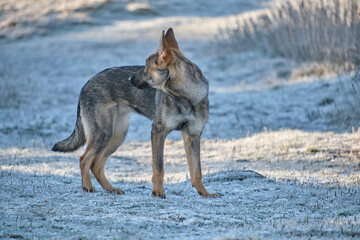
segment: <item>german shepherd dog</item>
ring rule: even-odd
[[[112,193],[125,194],[120,188],[114,188],[105,177],[104,170],[106,161],[124,141],[128,128],[128,121],[130,113],[137,112],[153,120],[151,135],[153,163],[153,175],[152,179],[153,187],[152,196],[162,198],[166,197],[163,186],[164,172],[163,150],[166,136],[173,130],[178,130],[182,131],[185,149],[192,185],[202,197],[218,197],[218,194],[209,194],[202,182],[200,155],[200,138],[208,117],[208,82],[198,67],[186,58],[180,51],[173,31],[170,27],[166,33],[163,30],[158,50],[146,60],[146,66],[134,66],[116,67],[104,70],[90,79],[82,89],[80,94],[77,113],[77,119],[74,131],[68,138],[55,144],[52,151],[68,152],[74,151],[87,142],[87,147],[84,153],[80,158],[80,163],[83,191],[88,192],[95,191],[90,178],[90,170],[103,188]]]

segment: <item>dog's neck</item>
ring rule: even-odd
[[[180,51],[176,50],[172,50],[175,58],[173,64],[168,66],[169,74],[167,82],[161,87],[164,92],[177,97],[181,97],[186,99],[195,107],[199,105],[208,95],[208,90],[209,88],[207,79],[205,78],[200,69],[196,65],[186,58],[184,56]]]

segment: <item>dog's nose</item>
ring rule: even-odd
[[[133,86],[138,87],[139,83],[137,79],[136,78],[136,74],[134,74],[130,76],[129,79],[130,82]]]
[[[134,75],[136,74],[131,75],[128,79],[129,81],[133,81],[134,79]]]

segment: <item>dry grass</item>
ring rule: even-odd
[[[235,26],[220,30],[221,41],[226,41],[231,48],[241,51],[246,51],[250,49],[260,49],[272,56],[280,56],[296,60],[298,62],[317,62],[327,64],[333,71],[346,70],[352,70],[356,66],[360,65],[360,26],[359,22],[360,4],[357,0],[323,0],[319,1],[305,0],[299,1],[286,1],[272,8],[264,14],[253,17],[237,19]]]
[[[355,72],[355,74],[351,77],[350,81],[340,81],[338,88],[339,94],[338,99],[336,103],[334,112],[330,113],[331,120],[341,128],[344,129],[348,129],[348,130],[352,128],[356,129],[360,127],[360,107],[359,109],[360,103],[360,67]]]

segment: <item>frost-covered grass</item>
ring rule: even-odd
[[[95,239],[112,238],[121,239],[172,238],[176,239],[247,238],[285,238],[300,239],[312,237],[321,238],[348,238],[360,236],[360,225],[359,188],[360,180],[359,167],[356,161],[359,153],[359,133],[348,134],[318,133],[314,134],[297,131],[279,131],[281,132],[264,133],[247,138],[230,141],[202,141],[204,183],[210,191],[220,193],[221,199],[203,199],[195,192],[187,178],[187,170],[182,141],[168,141],[166,145],[165,186],[167,198],[163,200],[150,197],[151,189],[151,150],[148,142],[129,143],[121,147],[109,161],[106,172],[112,182],[125,191],[125,195],[113,195],[105,192],[93,178],[97,193],[82,193],[78,164],[78,158],[81,151],[69,155],[52,153],[43,149],[5,149],[0,152],[1,216],[0,237],[5,238],[17,237],[32,238],[90,238]]]
[[[19,103],[19,96],[18,89],[22,87],[18,85],[20,84],[18,80],[19,75],[17,74],[15,69],[11,66],[9,66],[5,64],[4,64],[0,66],[0,108],[7,108],[11,107],[14,108],[18,107]]]
[[[204,239],[215,238],[222,239],[226,236],[241,238],[285,238],[300,239],[312,237],[323,238],[344,238],[359,237],[359,228],[358,189],[343,187],[331,189],[304,186],[291,183],[285,184],[239,172],[220,172],[225,175],[232,174],[237,178],[229,179],[212,179],[215,175],[207,177],[205,182],[211,189],[221,189],[223,196],[218,199],[202,199],[191,189],[189,181],[165,185],[168,193],[166,200],[153,199],[149,195],[151,185],[147,183],[115,182],[128,194],[121,196],[108,194],[102,191],[91,194],[81,192],[78,179],[64,176],[42,175],[30,175],[19,173],[2,172],[1,182],[7,194],[1,199],[2,208],[1,215],[1,238],[69,238],[81,238],[102,239],[106,238],[125,239],[144,239],[156,237],[162,239]]]

